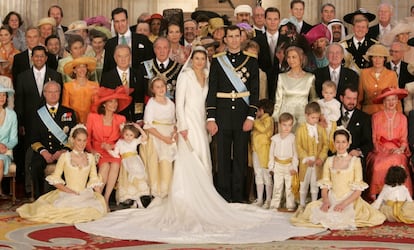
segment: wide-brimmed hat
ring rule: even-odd
[[[204,10],[198,10],[194,12],[192,12],[191,17],[191,19],[196,20],[197,20],[197,18],[201,16],[205,16],[209,18],[221,17],[220,16],[218,13],[210,11]]]
[[[396,36],[403,33],[410,33],[414,32],[414,28],[413,26],[414,24],[410,24],[406,22],[402,21],[400,21],[396,23],[396,24],[392,29],[381,37],[380,42],[388,46],[392,46],[391,45],[395,40]]]
[[[37,24],[37,27],[39,27],[46,24],[49,24],[55,27],[56,25],[56,20],[53,18],[49,17],[45,17],[45,18],[40,19]]]
[[[375,14],[370,13],[365,9],[361,8],[351,13],[347,14],[343,17],[344,21],[350,24],[353,24],[354,17],[357,15],[362,15],[366,18],[367,18],[369,22],[373,21],[376,17]]]
[[[93,112],[97,112],[98,109],[101,104],[109,100],[117,99],[118,101],[118,105],[117,112],[121,111],[128,107],[132,100],[132,97],[128,95],[134,90],[130,88],[129,87],[129,92],[124,86],[120,86],[115,89],[106,88],[104,87],[100,87],[97,94],[97,97],[94,102],[91,108],[92,113]]]
[[[0,75],[0,93],[7,93],[8,96],[12,95],[16,92],[11,88],[8,86],[12,86],[12,81],[10,77]]]
[[[223,28],[228,26],[224,25],[224,20],[220,17],[215,17],[217,18],[213,18],[209,19],[208,32],[211,34],[216,30],[220,28]]]
[[[208,36],[209,37],[202,37],[200,40],[201,46],[202,46],[207,49],[209,47],[213,47],[211,46],[217,47],[219,46],[219,42],[216,41],[212,38]]]
[[[251,6],[247,5],[238,5],[234,10],[234,16],[237,16],[238,13],[249,13],[251,17],[252,15],[252,10]]]
[[[101,26],[90,26],[88,27],[89,29],[89,34],[90,36],[94,34],[94,32],[96,32],[95,34],[99,32],[100,33],[101,33],[107,37],[107,39],[108,39],[112,38],[112,34],[110,30],[105,27]]]
[[[86,18],[84,20],[88,26],[103,26],[109,29],[111,25],[107,18],[104,16],[100,15],[98,16]]]
[[[395,88],[391,88],[389,87],[382,90],[380,95],[376,97],[373,101],[374,104],[378,104],[383,103],[384,98],[388,96],[395,95],[397,95],[398,99],[400,100],[404,98],[408,95],[408,91],[405,89]]]
[[[384,45],[380,44],[374,44],[368,49],[364,56],[364,58],[368,61],[370,56],[381,56],[385,57],[388,62],[391,58],[389,51]]]
[[[92,57],[83,56],[70,61],[64,65],[64,73],[68,75],[71,75],[76,67],[83,64],[87,66],[87,70],[90,72],[94,71],[96,68],[96,59]]]
[[[73,22],[68,26],[68,30],[64,33],[70,33],[74,31],[81,30],[88,30],[88,27],[86,22],[82,20],[78,20]]]
[[[304,35],[309,44],[310,45],[311,45],[316,41],[321,38],[326,38],[329,42],[331,38],[331,35],[326,25],[322,24],[317,24],[319,25],[316,25]]]

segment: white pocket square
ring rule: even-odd
[[[138,44],[138,48],[144,48],[144,45],[140,43]]]
[[[356,123],[356,126],[360,126],[360,124],[358,123]]]

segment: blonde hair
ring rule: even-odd
[[[336,83],[330,80],[326,80],[328,81],[323,82],[322,86],[322,90],[325,90],[327,88],[331,88],[335,90],[336,91],[337,91],[337,87]]]

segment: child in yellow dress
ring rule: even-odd
[[[305,110],[305,116],[306,122],[301,124],[296,131],[296,146],[299,160],[300,200],[300,206],[303,207],[306,205],[306,198],[308,194],[309,186],[312,200],[313,201],[317,200],[318,192],[317,180],[321,178],[323,163],[327,157],[328,145],[328,139],[324,128],[318,124],[321,113],[321,108],[317,102],[311,102],[306,105]]]
[[[267,168],[268,166],[268,160],[270,144],[274,129],[274,124],[272,116],[274,106],[273,102],[267,99],[263,99],[259,101],[258,108],[256,115],[251,136],[252,151],[252,157],[257,193],[257,200],[253,204],[257,206],[263,206],[263,208],[269,208],[272,195],[272,190],[273,188],[271,176]],[[266,188],[266,201],[263,203],[264,188]]]
[[[395,222],[401,222],[409,224],[414,224],[414,204],[410,193],[404,183],[407,178],[407,174],[404,167],[398,166],[391,166],[388,171],[385,178],[385,184],[381,192],[373,204],[371,205],[375,208],[380,210],[386,216],[388,221]]]

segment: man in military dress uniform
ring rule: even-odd
[[[138,82],[144,84],[144,91],[147,95],[151,95],[151,90],[148,90],[148,81],[156,76],[162,77],[167,80],[167,95],[171,100],[175,100],[175,94],[176,82],[177,78],[182,66],[178,63],[170,59],[169,60],[170,44],[166,37],[158,37],[154,42],[153,46],[154,48],[155,58],[150,60],[144,61],[140,66],[138,74]]]
[[[47,165],[50,164],[56,163],[62,153],[69,149],[67,146],[67,139],[70,129],[76,125],[76,119],[75,112],[71,109],[63,106],[59,104],[59,100],[61,91],[61,85],[53,80],[44,84],[43,93],[46,103],[38,109],[33,122],[32,142],[31,146],[34,152],[32,158],[31,167],[32,183],[34,191],[34,197],[37,198],[43,194],[44,180],[45,175],[44,171]]]
[[[353,25],[353,29],[354,35],[350,39],[342,41],[341,44],[345,50],[344,60],[345,58],[345,66],[353,70],[359,74],[361,69],[371,67],[369,60],[365,59],[364,56],[370,46],[378,42],[367,35],[368,33],[369,22],[375,19],[375,14],[370,13],[363,9],[360,9],[356,11],[348,14],[344,16],[344,21],[348,23]]]
[[[209,90],[207,98],[207,128],[210,134],[214,136],[217,142],[217,157],[218,169],[216,183],[216,188],[223,198],[230,202],[245,202],[244,192],[245,188],[244,184],[245,172],[247,168],[247,149],[249,133],[253,126],[253,122],[256,115],[259,89],[258,65],[257,60],[254,56],[240,50],[240,38],[241,30],[236,26],[231,26],[226,29],[226,34],[224,39],[228,47],[227,52],[216,54],[213,59],[210,70],[209,79]]]

